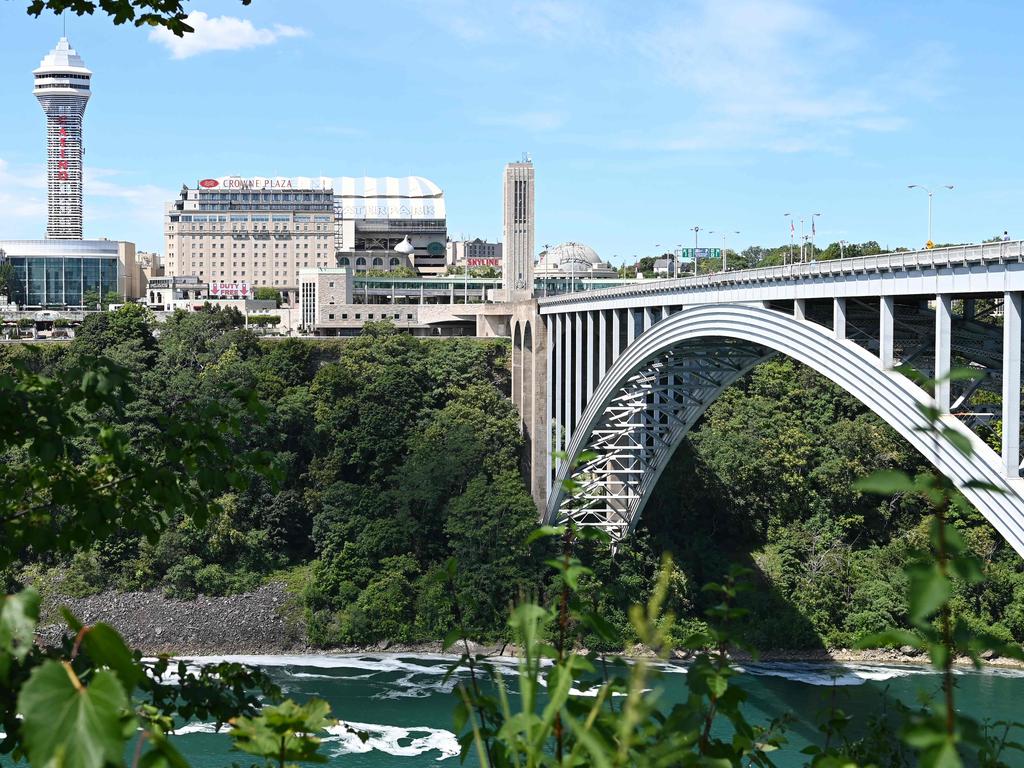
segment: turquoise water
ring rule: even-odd
[[[327,765],[361,767],[396,765],[409,768],[441,764],[459,766],[455,737],[451,730],[452,682],[443,680],[450,658],[433,655],[223,656],[264,668],[288,695],[301,700],[315,695],[330,702],[334,716],[371,736],[366,743],[340,725],[324,738],[323,752],[330,757]],[[806,764],[799,751],[811,739],[819,741],[816,726],[834,696],[836,706],[859,718],[881,712],[887,700],[895,698],[914,705],[921,692],[932,693],[939,689],[940,677],[924,667],[893,665],[794,663],[746,664],[739,682],[749,693],[747,713],[750,722],[765,723],[787,711],[797,719],[787,732],[790,742],[784,754],[776,753],[776,764],[786,767]],[[958,673],[958,706],[980,719],[1024,720],[1024,671],[989,669],[981,672],[965,671]],[[200,722],[185,725],[174,741],[196,768],[220,768],[234,761],[245,762],[245,755],[230,751],[229,737]],[[685,666],[667,665],[661,682],[669,703],[685,698]],[[511,681],[515,666],[503,665]]]

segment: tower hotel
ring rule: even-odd
[[[35,307],[93,306],[106,298],[125,298],[136,295],[136,287],[127,283],[124,275],[134,275],[134,243],[83,239],[83,117],[90,94],[91,71],[63,36],[34,72],[34,94],[46,116],[48,218],[45,240],[0,240],[0,259],[9,262],[13,268],[10,300],[22,306]]]
[[[194,189],[184,185],[178,199],[168,204],[165,217],[166,260],[173,275],[197,275],[204,282],[278,288],[295,297],[299,269],[350,266],[358,273],[373,270],[388,272],[404,266],[423,274],[437,274],[445,269],[446,247],[445,205],[442,189],[423,177],[384,178],[320,177],[273,178],[229,176],[199,180]]]

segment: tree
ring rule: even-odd
[[[274,301],[276,306],[280,308],[281,300],[280,291],[270,286],[260,286],[255,288],[253,298],[257,300],[266,301]]]
[[[11,287],[13,286],[14,272],[13,264],[8,261],[0,261],[0,295],[10,298]]]
[[[45,10],[51,10],[56,16],[68,11],[79,15],[91,15],[98,10],[109,15],[116,26],[131,21],[136,27],[149,26],[166,28],[179,37],[195,31],[187,22],[188,15],[183,8],[183,0],[31,0],[27,10],[28,14],[38,17]],[[249,5],[252,0],[239,0],[244,5]]]

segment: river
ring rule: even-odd
[[[321,697],[331,704],[333,715],[370,736],[366,743],[343,726],[335,726],[320,749],[329,757],[328,765],[354,768],[399,765],[411,768],[438,764],[458,766],[457,745],[451,729],[452,682],[443,680],[450,658],[440,656],[384,655],[233,656],[196,660],[212,661],[224,658],[261,667],[293,698]],[[766,723],[783,712],[791,712],[797,721],[786,731],[791,744],[772,757],[781,768],[806,764],[806,757],[798,752],[810,739],[819,740],[815,727],[834,697],[836,705],[859,719],[882,711],[888,697],[914,705],[920,692],[936,692],[941,678],[926,667],[905,665],[797,663],[744,664],[744,673],[736,680],[748,691],[747,717],[752,723]],[[1024,699],[1024,670],[991,668],[980,671],[958,670],[958,706],[981,720],[1021,720],[1020,700]],[[195,768],[221,768],[234,760],[244,762],[245,755],[230,751],[230,738],[202,723],[186,724],[173,739]],[[684,665],[666,665],[662,681],[669,704],[686,696]],[[512,659],[503,666],[510,680],[515,672]],[[1010,764],[1024,764],[1011,758]]]

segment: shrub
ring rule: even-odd
[[[248,315],[248,323],[262,326],[269,325],[278,325],[281,321],[280,316],[274,315]]]

